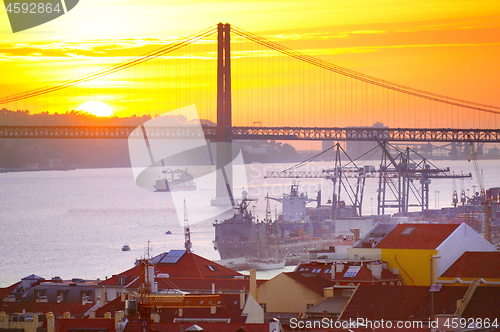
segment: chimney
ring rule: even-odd
[[[366,266],[371,270],[371,271],[374,278],[379,279],[381,279],[381,277],[383,266],[381,263],[371,263]]]
[[[96,314],[95,310],[91,310],[89,314],[89,319],[94,319],[96,318]]]
[[[240,309],[243,309],[245,304],[245,293],[243,289],[241,290],[240,291]]]
[[[334,265],[336,266],[336,273],[342,273],[344,269],[344,264],[338,264]]]
[[[3,312],[0,312],[0,323],[2,327],[6,328],[9,326],[4,324],[6,323],[4,322],[7,322],[8,325],[9,318],[5,313],[5,312],[1,311]]]
[[[335,272],[336,266],[336,264],[332,264],[331,269],[331,279],[334,280],[335,280],[335,276],[336,270]]]
[[[216,306],[211,306],[211,312],[209,313],[213,314],[216,314]]]
[[[215,283],[212,283],[212,294],[215,294]]]
[[[117,328],[118,324],[122,319],[124,316],[124,311],[116,311],[115,314],[115,329]]]
[[[254,269],[250,269],[250,294],[256,301],[257,299],[257,295],[256,274],[256,270]]]
[[[63,314],[63,318],[66,319],[70,319],[71,317],[71,316],[70,312],[64,312]]]
[[[147,267],[148,279],[149,286],[151,294],[156,292],[155,285],[155,279],[154,270],[154,266],[151,265]]]
[[[181,317],[183,316],[183,308],[179,308],[178,311],[178,316]]]
[[[48,312],[46,316],[47,324],[47,332],[55,332],[55,320],[54,316],[52,312]]]
[[[350,229],[353,234],[353,244],[355,244],[360,238],[360,229],[358,228],[352,228],[354,229]]]
[[[126,293],[125,292],[121,294],[121,302],[125,302],[126,298]]]
[[[103,307],[105,305],[105,301],[106,293],[105,288],[103,285],[100,289],[100,303],[99,307]]]
[[[106,312],[104,315],[104,318],[107,319],[111,319],[112,317],[110,312]]]

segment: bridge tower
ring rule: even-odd
[[[233,195],[232,164],[233,157],[232,144],[231,89],[231,71],[230,48],[230,24],[218,23],[217,65],[217,125],[216,148],[216,165],[217,169],[216,180],[216,196],[211,203],[213,205],[235,205]]]

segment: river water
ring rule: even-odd
[[[56,276],[66,279],[73,278],[102,279],[133,267],[134,260],[145,256],[148,242],[151,256],[173,249],[184,249],[184,234],[169,193],[160,193],[138,187],[129,168],[108,169],[80,169],[68,171],[51,171],[8,173],[0,173],[0,287],[8,286],[31,274],[35,274],[47,279]],[[263,175],[269,171],[280,171],[292,165],[284,164],[253,164],[246,166],[248,183],[247,188],[236,188],[235,192],[247,189],[250,196],[260,199],[250,207],[259,218],[265,218],[265,194],[278,198],[289,189],[292,179],[264,179]],[[199,211],[196,206],[187,206],[188,220],[196,220],[191,225],[193,248],[195,253],[212,260],[220,259],[213,247],[214,232],[212,224],[214,218],[199,222],[209,211]],[[452,180],[433,180],[430,191],[430,208],[450,206],[453,189]],[[316,198],[317,189],[322,188],[323,204],[332,194],[331,182],[323,179],[300,179],[300,191],[308,192],[309,197]],[[483,171],[487,188],[500,186],[500,160],[481,160],[479,164]],[[377,181],[367,179],[363,209],[366,215],[376,211],[376,197]],[[435,161],[435,165],[441,168],[448,167],[456,173],[474,173],[473,163],[466,161]],[[478,183],[474,179],[456,182],[457,190],[465,189],[470,193]],[[326,162],[314,162],[301,169],[305,171],[318,171],[333,165]],[[271,210],[280,212],[282,206],[275,202],[271,204]],[[131,247],[131,251],[124,252],[120,249],[125,243]],[[377,161],[368,161],[360,164],[377,166]],[[164,234],[170,229],[171,235]],[[212,199],[207,192],[207,200]]]

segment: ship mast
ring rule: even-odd
[[[191,253],[192,244],[190,238],[190,230],[188,222],[186,203],[185,198],[184,200],[184,226],[185,242],[184,247],[185,245],[186,252]]]

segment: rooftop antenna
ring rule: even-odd
[[[146,248],[145,249],[145,257],[146,259],[150,259],[151,258],[150,253],[151,250],[152,252],[152,247],[150,246],[150,242],[148,239],[148,243]]]
[[[190,238],[190,230],[188,222],[186,203],[185,199],[184,198],[184,228],[185,238],[185,242],[184,247],[185,245],[186,252],[191,253],[192,244]]]

